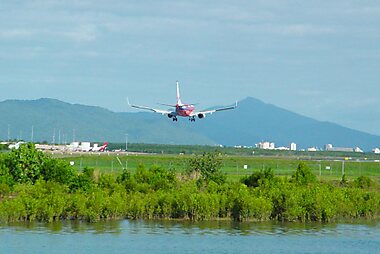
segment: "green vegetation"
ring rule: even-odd
[[[6,144],[0,144],[0,151],[4,151],[8,150],[8,145]]]
[[[188,162],[189,165],[188,174],[199,174],[199,179],[197,180],[199,184],[208,183],[212,181],[218,184],[223,184],[226,180],[226,175],[222,173],[221,168],[222,163],[221,159],[218,155],[209,153],[210,154],[204,154],[201,156],[190,158]]]
[[[347,180],[351,181],[360,176],[365,176],[369,177],[380,184],[380,162],[361,160],[363,161],[349,160],[338,160],[334,159],[328,160],[316,160],[308,158],[304,158],[290,157],[291,158],[275,157],[247,156],[232,156],[223,154],[220,157],[221,165],[220,170],[227,175],[227,181],[239,181],[240,178],[247,176],[253,173],[270,167],[276,176],[292,176],[299,163],[304,162],[320,180],[333,181],[340,181],[343,173]],[[86,167],[90,167],[103,173],[121,174],[124,168],[128,168],[129,172],[134,173],[139,165],[142,164],[149,168],[155,165],[164,168],[172,170],[177,174],[186,172],[188,168],[188,162],[195,155],[171,155],[165,154],[153,155],[139,154],[141,155],[109,154],[97,154],[82,155],[73,153],[73,155],[68,154],[64,155],[56,154],[54,156],[60,157],[67,162],[73,162],[76,170],[81,171]],[[246,170],[243,165],[247,166]]]
[[[121,172],[106,173],[90,167],[85,167],[77,171],[64,160],[53,158],[34,149],[33,145],[29,144],[0,156],[0,221],[53,221],[66,219],[92,221],[121,218],[140,219],[175,219],[198,220],[229,219],[244,221],[264,221],[269,220],[292,221],[321,221],[325,222],[348,218],[378,218],[380,214],[380,193],[378,183],[365,176],[349,180],[344,177],[339,182],[319,181],[307,163],[299,163],[294,169],[291,177],[275,175],[273,170],[269,168],[258,170],[238,181],[231,179],[227,181],[221,169],[223,165],[223,156],[218,154],[206,154],[189,157],[181,157],[184,162],[184,170],[178,172],[172,167],[168,169],[155,165],[147,167],[141,163],[132,172],[124,168]]]
[[[55,159],[45,155],[41,152],[34,149],[34,145],[29,143],[25,145],[21,145],[19,149],[14,149],[8,154],[2,158],[2,166],[4,173],[4,177],[10,177],[14,182],[21,183],[35,183],[39,178],[47,181],[54,181],[58,183],[67,184],[71,182],[75,174],[74,170],[66,163],[58,159]],[[4,170],[8,168],[8,171]]]
[[[180,145],[158,144],[132,143],[128,143],[128,151],[132,152],[136,152],[158,154],[170,154],[174,155],[183,154],[187,155],[196,154],[200,155],[206,152],[209,153],[220,153],[233,156],[266,156],[284,158],[299,158],[308,159],[312,158],[317,160],[329,158],[336,159],[342,159],[346,158],[359,159],[380,160],[380,155],[370,152],[366,153],[348,152],[324,151],[309,152],[307,151],[295,151],[271,150],[259,149],[251,147],[235,147],[223,146],[191,145]],[[125,143],[109,143],[109,149],[112,150],[125,149]],[[97,142],[101,144],[101,141]]]
[[[251,187],[258,187],[261,185],[265,184],[266,182],[270,182],[274,179],[274,175],[272,170],[270,168],[268,169],[262,170],[252,173],[252,175],[242,178],[241,182],[245,184],[246,186]]]

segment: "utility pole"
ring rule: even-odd
[[[31,137],[31,141],[33,144],[34,138],[34,127],[32,124]]]
[[[126,137],[125,150],[127,153],[128,149],[128,135],[126,132],[125,137]]]
[[[8,124],[8,128],[7,141],[10,142],[10,124]]]
[[[345,162],[346,161],[342,160],[342,178],[345,173]]]

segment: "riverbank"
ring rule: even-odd
[[[263,185],[253,188],[241,183],[232,183],[220,185],[213,183],[199,187],[195,181],[191,181],[175,183],[164,189],[153,184],[137,182],[133,187],[134,180],[123,181],[119,183],[106,176],[101,176],[98,182],[86,190],[80,189],[74,191],[66,186],[51,182],[40,180],[33,185],[17,185],[14,189],[14,195],[9,198],[5,197],[0,203],[0,220],[4,222],[25,221],[42,221],[49,222],[63,220],[78,220],[92,222],[102,220],[125,219],[149,219],[214,220],[257,221],[309,221],[332,222],[347,219],[354,219],[365,218],[370,219],[379,218],[379,210],[380,196],[378,192],[352,187],[336,187],[332,185],[316,183],[312,185],[300,186],[283,181],[271,186]],[[148,181],[153,180],[149,176]]]
[[[238,181],[226,181],[226,176],[220,171],[221,163],[219,155],[209,154],[194,157],[187,162],[187,171],[181,174],[156,166],[147,169],[141,164],[133,175],[125,169],[121,174],[103,174],[86,167],[79,175],[67,162],[52,158],[36,150],[31,146],[24,146],[1,157],[0,188],[0,221],[6,222],[23,221],[45,221],[76,220],[92,222],[102,220],[125,219],[173,219],[199,221],[206,220],[263,221],[307,221],[330,222],[343,219],[378,218],[380,214],[380,193],[377,183],[364,176],[348,182],[343,176],[340,182],[320,182],[306,164],[300,163],[291,177],[276,177],[270,169],[253,172],[253,174]]]

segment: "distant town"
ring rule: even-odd
[[[290,146],[282,146],[276,147],[275,143],[273,142],[268,141],[265,141],[255,144],[255,148],[267,150],[299,151],[315,152],[319,151],[323,151],[344,152],[351,152],[362,153],[364,152],[361,148],[357,147],[351,148],[353,147],[334,147],[333,144],[326,144],[323,149],[315,147],[310,147],[306,149],[301,149],[297,150],[297,144],[293,142],[288,145]],[[374,148],[373,147],[372,152],[376,154],[380,154],[380,149],[378,148]],[[243,146],[235,146],[235,148],[239,148],[243,147],[247,148],[249,147]]]

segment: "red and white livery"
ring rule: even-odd
[[[104,142],[102,146],[99,147],[94,145],[94,146],[91,150],[94,152],[105,152],[108,146],[108,142]]]
[[[176,92],[177,90],[176,98],[177,96],[176,105],[160,104],[162,105],[169,106],[175,108],[175,110],[173,111],[164,110],[152,108],[144,106],[137,105],[133,105],[129,103],[129,99],[128,102],[129,106],[140,109],[152,111],[156,113],[159,113],[163,115],[166,115],[174,121],[178,121],[178,117],[188,117],[191,122],[194,122],[196,117],[200,118],[200,119],[204,118],[207,114],[212,114],[212,113],[226,110],[235,109],[237,106],[237,102],[232,106],[220,108],[215,109],[211,110],[196,111],[195,106],[191,104],[183,104],[180,98],[179,84],[177,80],[176,87]]]

